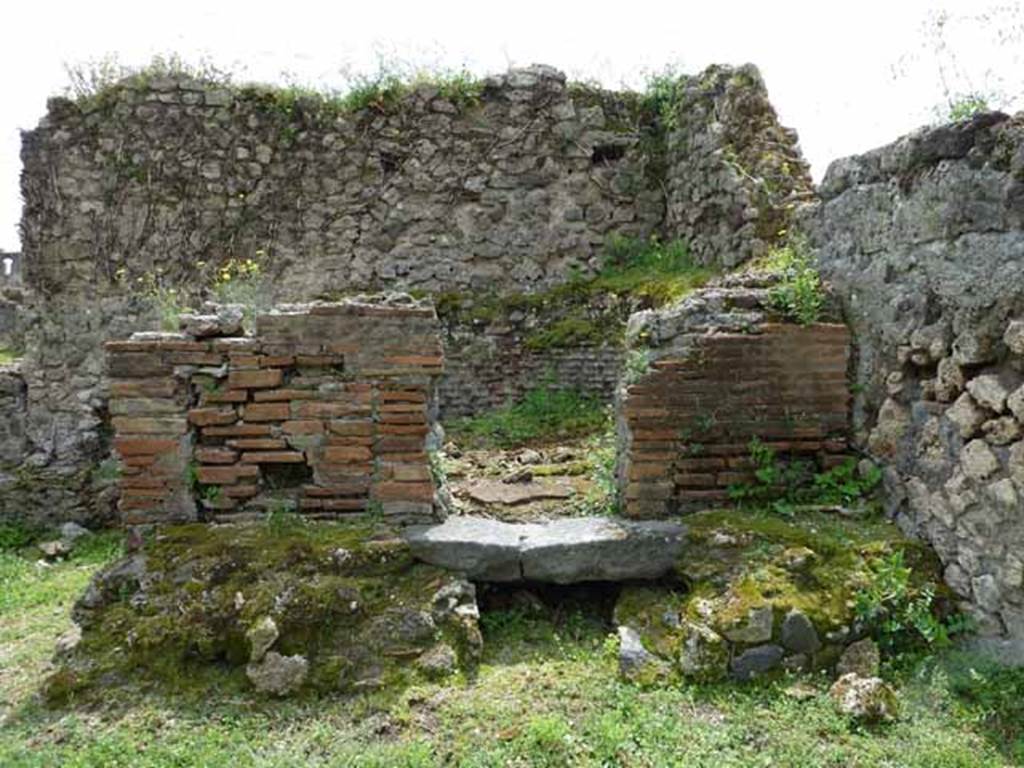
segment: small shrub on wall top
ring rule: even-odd
[[[799,235],[792,235],[784,246],[776,249],[770,254],[766,265],[769,271],[780,273],[784,280],[770,290],[769,299],[773,308],[783,313],[803,325],[809,325],[821,319],[825,303],[824,287],[805,238]]]

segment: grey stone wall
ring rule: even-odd
[[[893,515],[904,528],[929,540],[944,562],[946,580],[977,618],[983,631],[1024,638],[1024,345],[1024,117],[986,113],[968,121],[920,131],[870,153],[833,162],[820,188],[822,203],[807,213],[807,221],[824,273],[842,297],[855,340],[858,392],[853,418],[860,444],[887,466],[886,480]]]
[[[698,76],[688,79],[681,90],[680,107],[667,136],[667,230],[690,244],[694,256],[702,263],[732,268],[750,259],[765,255],[789,226],[792,211],[798,203],[815,197],[808,167],[798,148],[796,133],[780,125],[759,72],[752,64],[737,68],[714,65]]]
[[[193,304],[207,297],[217,269],[229,259],[258,259],[267,274],[265,302],[298,301],[381,287],[471,293],[530,293],[597,270],[602,246],[609,234],[685,236],[702,262],[728,265],[760,250],[742,248],[754,219],[773,219],[790,204],[795,186],[759,180],[755,165],[734,159],[769,151],[795,155],[795,137],[778,128],[755,69],[736,79],[721,67],[705,82],[693,77],[693,115],[670,118],[638,94],[609,92],[571,84],[552,68],[537,66],[486,79],[478,103],[460,103],[433,87],[419,87],[397,101],[350,112],[257,87],[234,88],[174,78],[129,81],[83,103],[53,98],[38,128],[23,134],[23,279],[32,296],[25,307],[23,372],[28,389],[22,484],[3,491],[9,509],[27,509],[47,492],[62,494],[46,508],[66,517],[102,517],[110,512],[109,498],[93,493],[95,468],[110,452],[102,343],[156,324],[156,314],[140,285],[174,289]],[[555,361],[557,373],[595,391],[609,386],[615,352],[594,351],[591,346],[527,358],[510,352],[499,383],[491,370],[455,355],[448,393],[452,413],[467,411],[460,401],[495,404]],[[501,331],[484,331],[495,348],[508,347]],[[688,173],[691,156],[698,176],[676,185],[671,179]],[[732,120],[752,127],[726,130]]]
[[[563,74],[546,67],[534,67],[487,80],[480,103],[460,106],[430,87],[418,88],[396,105],[349,113],[255,89],[223,89],[196,82],[162,79],[116,89],[90,111],[56,98],[38,129],[24,134],[24,248],[28,280],[57,292],[74,292],[87,282],[109,284],[120,269],[135,274],[160,268],[166,277],[188,282],[202,277],[200,264],[264,253],[280,299],[385,284],[430,291],[446,288],[529,288],[561,281],[572,264],[586,270],[607,233],[619,231],[641,235],[654,231],[662,221],[664,204],[657,180],[646,175],[639,141],[643,118],[637,96],[567,88]]]

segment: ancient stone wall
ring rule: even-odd
[[[5,469],[13,468],[23,460],[25,448],[26,387],[18,365],[14,364],[0,365],[0,474]]]
[[[33,494],[61,492],[60,513],[69,518],[103,518],[110,510],[108,495],[96,496],[92,471],[110,451],[102,342],[123,339],[149,321],[158,328],[153,296],[175,290],[184,303],[207,299],[219,268],[231,259],[256,259],[265,272],[263,301],[305,301],[380,286],[470,294],[527,293],[597,271],[608,235],[685,237],[702,262],[728,265],[764,249],[745,244],[752,221],[782,216],[807,181],[797,170],[788,181],[763,184],[753,163],[735,158],[795,155],[795,137],[779,130],[755,70],[717,69],[691,101],[702,106],[684,121],[677,118],[681,101],[666,106],[637,94],[609,92],[572,84],[551,68],[537,66],[487,79],[475,100],[428,85],[352,112],[325,101],[257,87],[230,87],[181,79],[137,78],[80,103],[53,98],[39,127],[23,135],[23,279],[32,293],[26,312],[24,373],[28,386],[27,439],[21,486],[2,486],[12,508],[30,509]],[[496,329],[483,341],[507,361],[500,386],[491,368],[455,354],[445,395],[453,413],[468,413],[460,394],[481,407],[518,394],[536,372],[550,369],[588,391],[606,392],[616,353],[590,341],[549,356],[509,344],[509,336]],[[722,131],[731,120],[749,127]]]
[[[764,288],[725,285],[700,291],[672,309],[638,314],[630,324],[634,349],[647,353],[651,368],[621,389],[619,404],[620,445],[619,476],[624,512],[631,517],[658,517],[700,509],[727,501],[731,486],[750,485],[755,479],[750,444],[755,437],[784,459],[812,459],[821,471],[848,459],[849,406],[850,396],[847,380],[850,340],[846,326],[838,323],[794,324],[768,310]]]
[[[788,227],[792,211],[799,202],[814,198],[809,167],[799,151],[795,131],[780,126],[757,67],[747,65],[739,68],[712,66],[698,76],[688,79],[681,89],[680,104],[668,136],[666,229],[671,235],[686,240],[699,262],[730,268],[766,254]]]
[[[434,486],[426,451],[434,412],[436,381],[443,367],[436,315],[430,305],[352,301],[344,303],[283,306],[258,317],[255,336],[240,335],[240,313],[185,317],[185,333],[136,333],[131,340],[108,342],[113,444],[121,463],[119,510],[124,521],[133,524],[197,518],[221,521],[294,510],[317,518],[376,512],[392,522],[427,521],[434,519]]]
[[[806,215],[823,271],[842,297],[855,342],[857,392],[853,417],[859,443],[885,465],[890,510],[902,527],[930,541],[944,562],[946,579],[987,631],[1024,636],[1024,331],[1024,118],[984,113],[971,120],[920,131],[870,153],[833,162],[821,186],[822,203]]]

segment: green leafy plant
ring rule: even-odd
[[[755,437],[749,442],[748,450],[754,469],[754,483],[736,484],[729,488],[730,498],[737,503],[764,505],[779,515],[792,516],[799,505],[848,505],[864,497],[877,487],[881,479],[881,471],[875,466],[862,475],[855,460],[851,457],[836,467],[820,473],[815,472],[813,463],[808,460],[780,461],[775,450]]]
[[[991,658],[972,657],[968,654],[953,654],[951,659],[940,668],[945,682],[963,713],[977,722],[1000,744],[1006,745],[1008,754],[1015,764],[1024,764],[1024,667],[1017,668],[1009,667]]]
[[[442,488],[446,486],[448,482],[447,471],[445,463],[445,458],[441,451],[436,450],[432,450],[427,453],[428,459],[428,464],[432,479],[436,488]]]
[[[202,492],[201,497],[203,500],[213,504],[217,503],[222,498],[223,492],[222,486],[217,485],[211,485],[205,487]]]
[[[769,290],[769,302],[772,307],[803,325],[808,325],[818,321],[822,315],[825,303],[825,291],[805,238],[798,235],[791,235],[786,244],[774,250],[769,254],[766,264],[769,271],[781,273],[783,280]]]
[[[981,94],[973,93],[965,94],[952,98],[949,103],[948,116],[948,121],[956,121],[968,119],[981,112],[987,111],[990,109],[987,98]]]
[[[307,521],[299,514],[295,510],[294,504],[284,499],[276,499],[269,504],[265,515],[264,522],[268,529],[276,534],[283,534],[305,526]]]
[[[186,487],[193,491],[197,489],[199,485],[198,472],[199,466],[196,461],[190,461],[185,468],[185,481]]]
[[[965,630],[967,625],[961,617],[953,623],[947,622],[938,616],[935,603],[936,586],[932,583],[915,585],[912,576],[912,569],[906,564],[903,550],[897,550],[887,556],[869,560],[866,583],[854,594],[854,609],[856,617],[867,626],[883,648],[894,651],[916,642],[922,642],[930,646],[943,647],[948,645],[952,633]]]
[[[122,468],[120,462],[114,458],[108,458],[98,464],[92,472],[91,479],[94,483],[101,485],[108,485],[116,482],[120,479],[122,472]]]
[[[674,131],[679,125],[679,112],[687,78],[677,67],[669,66],[659,71],[648,73],[643,98],[644,106],[655,115],[665,131]]]
[[[632,349],[627,352],[623,365],[623,381],[626,385],[637,383],[651,371],[651,366],[650,355],[646,350],[640,349]]]
[[[176,53],[164,53],[156,55],[144,66],[129,66],[120,62],[116,55],[111,54],[77,63],[63,63],[68,82],[64,93],[81,106],[88,108],[103,106],[106,98],[119,87],[145,88],[158,78],[186,78],[213,88],[229,86],[232,79],[231,74],[204,57],[193,63],[186,60]]]

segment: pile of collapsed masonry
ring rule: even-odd
[[[896,714],[890,691],[877,679],[878,652],[853,610],[853,594],[867,582],[870,563],[897,550],[905,553],[917,579],[934,579],[937,565],[923,546],[903,538],[894,525],[809,512],[792,522],[739,510],[692,514],[685,524],[586,518],[520,525],[456,516],[441,524],[394,530],[376,523],[265,523],[170,526],[159,529],[138,550],[101,572],[73,609],[79,632],[64,640],[45,693],[55,703],[118,686],[250,688],[271,695],[379,690],[395,692],[414,682],[462,673],[471,675],[484,651],[475,592],[477,584],[569,584],[616,581],[622,584],[613,616],[620,643],[620,672],[629,679],[660,685],[680,681],[749,680],[800,671],[829,670],[840,676],[835,696],[851,698],[854,715],[890,717]]]

